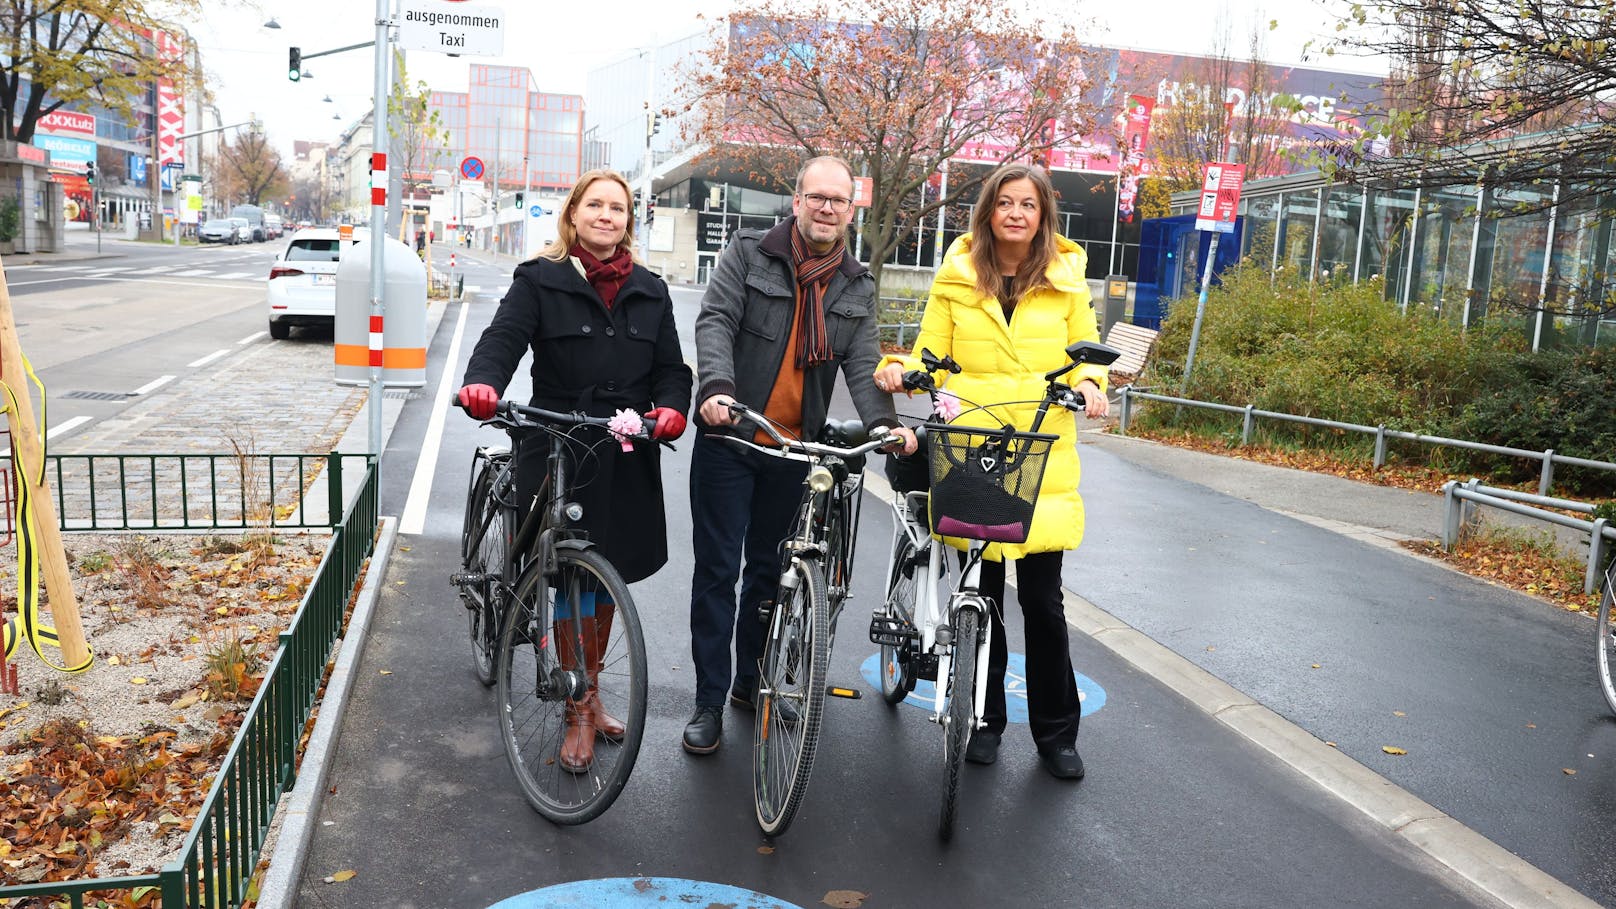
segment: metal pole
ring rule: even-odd
[[[1119,162],[1115,185],[1115,198],[1112,207],[1112,228],[1110,246],[1108,254],[1108,275],[1116,273],[1116,252],[1118,229],[1120,199],[1122,172],[1125,162]]]
[[[941,268],[944,252],[946,202],[939,205],[937,222],[936,237],[934,245],[934,255],[933,268]],[[940,202],[946,198],[948,191],[948,163],[945,159],[941,166],[941,173],[939,197]]]
[[[1187,395],[1192,370],[1207,299],[1208,287],[1219,242],[1220,232],[1212,232],[1208,251],[1204,265],[1197,307],[1190,341],[1180,395]]]
[[[491,194],[490,215],[490,228],[487,249],[491,251],[497,251],[497,228],[500,187],[500,161],[502,141],[502,118],[496,117],[496,141],[494,159],[494,166],[491,172],[493,190]]]
[[[385,243],[387,239],[385,190],[388,184],[386,172],[377,173],[378,166],[385,168],[388,141],[386,110],[389,82],[389,15],[388,0],[376,0],[375,13],[373,139],[370,245],[370,298],[371,354],[367,405],[369,409],[369,449],[379,466],[382,453],[382,361],[378,329],[385,325]]]
[[[645,138],[643,164],[644,182],[641,189],[641,203],[640,210],[643,215],[650,212],[651,208],[652,185],[654,180],[654,156],[652,144],[655,112],[652,106],[655,88],[654,46],[644,52],[646,59],[645,120]],[[638,245],[641,261],[647,261],[649,256],[649,223],[642,223]]]

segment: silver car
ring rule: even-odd
[[[220,243],[235,244],[239,242],[240,236],[236,225],[229,219],[209,219],[198,228],[197,235],[200,243]]]

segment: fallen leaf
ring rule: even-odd
[[[390,675],[394,673],[390,670],[379,670],[379,675]]]
[[[327,883],[334,883],[345,882],[355,877],[357,872],[350,869],[344,869],[335,873],[323,879]]]
[[[859,909],[862,905],[863,901],[868,898],[869,894],[851,890],[832,890],[827,893],[821,902],[836,909]]]
[[[1566,775],[1574,775],[1578,772],[1574,769],[1570,768],[1563,768],[1562,772]]]
[[[1315,664],[1311,664],[1311,668],[1318,669],[1322,668],[1322,665],[1318,663],[1313,663]]]
[[[1216,649],[1215,645],[1209,645],[1205,648],[1207,652],[1214,652]]]
[[[224,606],[220,606],[214,611],[217,615],[224,616],[229,615],[229,608]]]
[[[1330,747],[1334,748],[1338,747],[1336,742],[1331,741],[1326,741],[1325,744]]]
[[[182,710],[199,702],[201,698],[199,694],[193,692],[182,697],[175,701],[171,706]]]
[[[1382,751],[1389,755],[1407,755],[1407,750],[1394,746],[1382,746]]]
[[[1537,728],[1535,724],[1531,723],[1527,723],[1525,727],[1529,729],[1533,729]]]
[[[1399,717],[1405,717],[1406,713],[1402,711],[1393,711],[1394,716]]]
[[[115,655],[108,657],[107,661],[108,665],[114,665],[112,666],[120,665],[121,661],[119,657]]]
[[[137,676],[129,679],[129,683],[133,685],[143,685],[147,683],[148,679],[144,677]]]
[[[763,855],[770,855],[774,853],[774,847],[767,845],[762,845],[757,848],[757,853]]]

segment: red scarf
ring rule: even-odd
[[[579,244],[575,244],[568,253],[583,263],[586,280],[597,293],[608,310],[613,307],[616,295],[632,272],[633,266],[632,256],[628,250],[620,247],[604,261],[598,259]]]
[[[795,360],[796,368],[805,369],[824,364],[832,359],[833,352],[829,341],[824,312],[824,295],[829,281],[839,267],[845,254],[845,239],[838,239],[834,247],[827,253],[814,255],[793,223],[790,229],[791,248],[797,283],[799,342]]]

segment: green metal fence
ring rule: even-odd
[[[224,909],[242,904],[280,796],[296,782],[296,749],[306,723],[361,566],[372,551],[378,520],[377,467],[370,455],[333,455],[327,456],[261,456],[326,462],[324,476],[332,530],[332,541],[296,614],[280,637],[278,648],[177,858],[153,874],[0,887],[0,900],[20,899],[16,906],[66,906],[81,909],[118,893],[140,898],[156,891],[164,908]],[[366,469],[356,491],[343,503],[343,459],[362,458]],[[98,524],[97,529],[142,529],[144,519],[159,513],[154,506],[149,513],[136,513],[134,521],[125,507],[121,524]],[[128,462],[168,456],[83,456]],[[213,527],[264,526],[231,523],[224,523],[162,526]],[[324,524],[287,522],[272,526],[328,526]],[[300,512],[308,505],[300,492],[297,501]]]
[[[341,501],[309,496],[322,469],[334,475],[335,482],[326,487],[340,491],[341,460],[363,455],[243,454],[110,454],[49,455],[46,469],[62,530],[150,529],[155,530],[331,527],[342,514]]]

